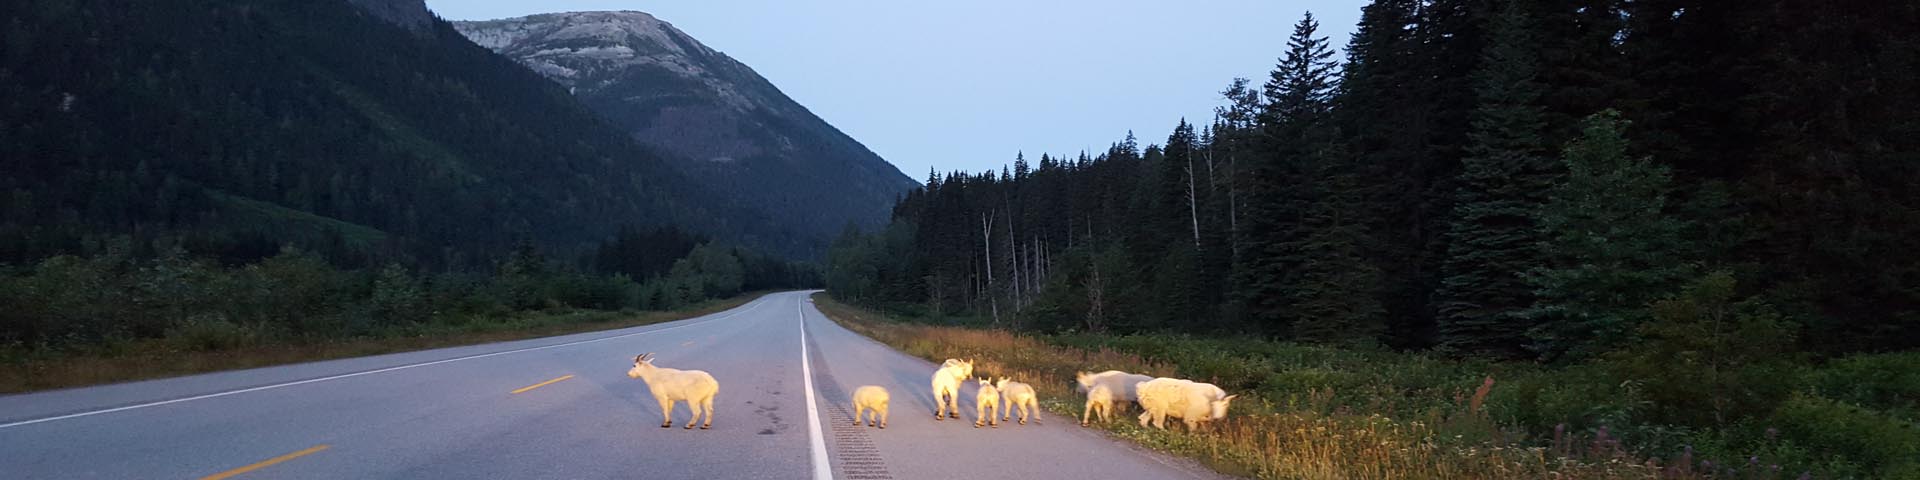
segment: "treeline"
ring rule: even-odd
[[[1132,134],[1101,152],[1016,158],[1001,171],[930,173],[926,187],[897,203],[893,223],[879,232],[846,231],[829,254],[828,289],[839,298],[906,314],[1040,332],[1125,334],[1159,332],[1267,339],[1250,349],[1296,343],[1431,353],[1498,376],[1504,359],[1547,365],[1540,388],[1494,387],[1505,403],[1492,415],[1529,447],[1567,433],[1622,440],[1640,455],[1714,461],[1783,458],[1826,477],[1910,478],[1920,443],[1911,401],[1858,401],[1851,392],[1873,392],[1880,399],[1920,395],[1920,382],[1903,368],[1920,338],[1920,140],[1919,3],[1741,1],[1372,0],[1341,62],[1311,16],[1297,23],[1276,68],[1264,83],[1234,79],[1213,119],[1196,125],[1184,121],[1161,143],[1143,146]],[[1365,388],[1337,390],[1358,412],[1384,405]],[[1285,380],[1290,374],[1255,358],[1247,379]],[[1278,389],[1281,395],[1336,395],[1333,384]],[[1831,383],[1820,371],[1864,365],[1866,374]]]
[[[1920,7],[1881,5],[1857,9],[1783,1],[1727,5],[1695,1],[1377,0],[1368,5],[1341,62],[1311,16],[1297,23],[1278,65],[1263,85],[1236,78],[1209,123],[1180,125],[1163,143],[1143,146],[1131,135],[1102,152],[1017,158],[998,172],[930,174],[925,188],[898,202],[893,224],[880,232],[843,234],[830,255],[829,287],[843,299],[939,314],[981,315],[1005,325],[1036,330],[1230,332],[1315,343],[1373,345],[1504,359],[1581,360],[1628,348],[1665,328],[1654,320],[1758,322],[1784,351],[1828,355],[1920,347],[1920,251],[1907,245],[1920,236],[1920,87],[1920,38],[1911,35]],[[1712,314],[1658,304],[1688,291],[1723,288],[1741,308]]]
[[[391,263],[367,269],[343,269],[312,252],[290,247],[259,261],[234,266],[191,254],[177,246],[161,246],[159,256],[139,257],[128,238],[115,240],[96,256],[56,256],[28,265],[0,269],[0,335],[0,352],[57,352],[146,339],[179,340],[189,348],[212,349],[276,342],[342,338],[423,335],[481,324],[509,322],[524,312],[668,310],[757,290],[818,286],[819,274],[812,266],[762,256],[666,228],[642,233],[629,232],[609,242],[596,255],[574,262],[555,259],[528,244],[520,246],[487,270],[430,272]],[[642,239],[662,242],[648,246],[634,242]]]

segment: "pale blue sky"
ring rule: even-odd
[[[1218,93],[1234,76],[1263,81],[1284,49],[1284,40],[1303,13],[1311,9],[1336,47],[1345,45],[1365,0],[1200,0],[1178,1],[1098,0],[982,0],[955,2],[896,0],[794,1],[650,0],[427,0],[441,17],[459,20],[493,19],[559,11],[636,10],[648,12],[757,70],[787,94],[915,178],[923,181],[930,166],[942,171],[996,169],[1024,150],[1032,161],[1042,152],[1074,154],[1083,149],[1098,152],[1133,129],[1143,144],[1163,142],[1181,117],[1203,122],[1221,102]]]

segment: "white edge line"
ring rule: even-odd
[[[804,389],[807,402],[808,424],[810,436],[811,464],[813,468],[812,476],[813,480],[832,480],[833,476],[825,447],[815,396],[806,341],[805,318],[802,301],[796,300],[796,312],[799,318],[801,351]]]
[[[672,327],[565,343],[467,356],[358,372],[241,389],[99,410],[0,424],[0,429],[117,412],[233,395],[374,374],[461,361],[590,343],[661,332],[727,319],[757,308],[767,302],[757,302],[751,307],[739,310],[721,317]]]

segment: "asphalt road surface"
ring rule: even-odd
[[[814,309],[805,291],[767,295],[732,310],[681,321],[617,330],[0,397],[0,479],[137,478],[444,478],[847,479],[1039,478],[1166,479],[1216,477],[1194,463],[1140,450],[1048,413],[1026,426],[1002,424],[998,429],[973,429],[971,387],[964,392],[962,420],[934,421],[928,382],[935,365],[898,352],[837,326]],[[712,430],[660,429],[659,409],[643,382],[625,377],[634,355],[653,351],[662,367],[707,370],[721,383]],[[853,428],[847,392],[866,384],[884,385],[893,395],[889,429]],[[673,414],[682,426],[690,413],[683,403]]]

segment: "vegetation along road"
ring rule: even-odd
[[[929,419],[928,377],[935,367],[841,328],[821,315],[803,291],[768,295],[733,309],[687,320],[609,331],[0,397],[0,462],[13,478],[487,478],[655,478],[961,478],[975,475],[983,457],[998,465],[1016,465],[1035,478],[1211,478],[1197,465],[1124,445],[1049,413],[1030,424],[974,429],[971,416],[939,422]],[[649,351],[661,367],[706,370],[720,382],[712,430],[664,429],[646,384],[623,375],[635,355]],[[849,391],[866,384],[882,385],[894,393],[889,429],[851,428]],[[972,413],[971,387],[961,405]],[[685,405],[673,412],[684,423]]]

